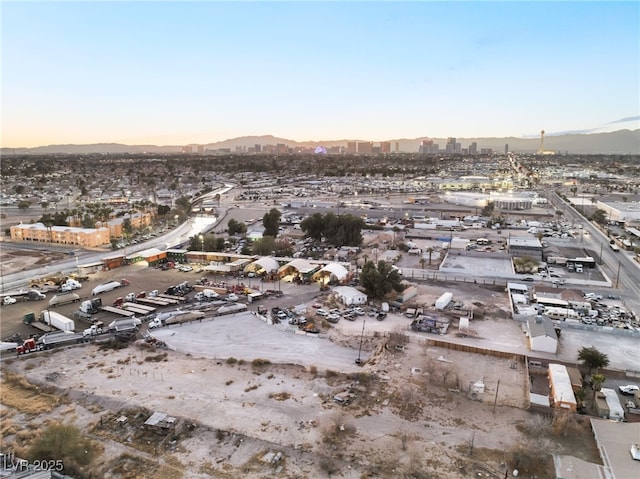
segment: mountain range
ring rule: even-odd
[[[361,142],[369,140],[349,140],[309,141],[299,142],[270,135],[261,136],[245,136],[207,144],[173,145],[169,146],[145,145],[129,145],[114,143],[49,145],[29,148],[0,148],[1,155],[43,154],[133,153],[180,153],[184,146],[192,146],[195,152],[197,146],[202,146],[204,150],[230,149],[233,153],[236,147],[248,148],[257,145],[269,145],[284,144],[293,149],[339,146],[346,147],[348,142]],[[640,154],[640,129],[632,130],[628,129],[605,133],[546,135],[544,139],[544,150],[563,154]],[[496,137],[485,137],[481,138],[457,138],[456,140],[465,149],[473,142],[477,143],[478,151],[483,148],[489,148],[496,152],[504,152],[506,144],[510,152],[521,153],[534,153],[540,150],[540,138]],[[411,139],[406,138],[390,140],[392,152],[398,142],[399,152],[417,152],[423,140],[430,140],[439,145],[440,150],[444,150],[448,139],[423,137]]]

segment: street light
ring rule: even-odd
[[[201,244],[201,250],[204,256],[204,235],[202,234],[200,234],[199,237]]]

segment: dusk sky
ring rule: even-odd
[[[296,141],[355,139],[378,141],[398,138],[439,137],[534,136],[544,129],[547,133],[609,131],[640,128],[640,4],[636,2],[446,2],[233,2],[1,2],[2,78],[2,147],[29,147],[53,144],[114,142],[132,144],[176,145],[213,142],[239,136],[271,134]]]

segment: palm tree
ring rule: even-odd
[[[434,248],[432,247],[428,247],[426,250],[426,251],[429,255],[429,265],[431,265],[432,257],[432,253],[434,252]]]
[[[598,391],[600,390],[602,385],[605,381],[606,379],[604,375],[598,373],[593,375],[591,379],[592,381],[594,391]]]
[[[420,264],[422,269],[424,269],[424,265],[426,262],[425,258],[423,257],[422,257],[419,262]]]

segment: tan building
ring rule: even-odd
[[[370,142],[359,142],[357,146],[357,153],[360,154],[372,154],[373,150],[373,144]]]
[[[109,228],[85,228],[62,226],[54,226],[48,227],[41,223],[35,223],[33,224],[25,224],[15,225],[10,227],[10,233],[12,241],[25,241],[45,243],[51,243],[76,246],[81,247],[97,247],[110,244]]]

